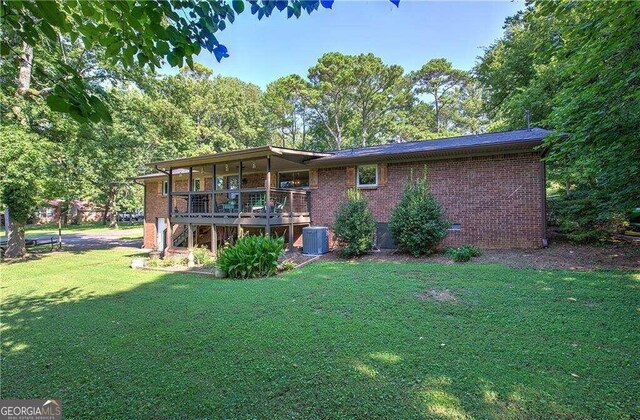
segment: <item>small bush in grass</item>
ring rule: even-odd
[[[292,261],[284,261],[281,265],[281,266],[282,271],[288,271],[293,270],[296,266],[296,264]]]
[[[218,255],[217,261],[217,265],[232,278],[246,278],[265,277],[275,274],[277,270],[277,263],[278,259],[283,253],[284,237],[278,237],[273,238],[263,235],[247,235],[241,237],[232,245],[228,245],[222,248]]]
[[[336,239],[340,245],[342,255],[349,257],[362,255],[373,248],[376,225],[375,220],[369,206],[368,201],[361,193],[358,189],[353,188],[347,191],[347,200],[341,203],[336,213],[333,229]]]
[[[414,256],[427,255],[432,253],[437,245],[446,237],[450,224],[445,218],[441,207],[431,193],[426,177],[422,177],[415,180],[411,179],[405,184],[402,198],[389,216],[389,229],[395,242],[402,251],[410,253]]]
[[[482,251],[478,247],[471,245],[466,245],[456,248],[450,248],[445,252],[454,262],[465,262],[470,261],[472,257],[477,257],[481,255]]]
[[[203,245],[198,247],[193,250],[194,262],[195,264],[199,265],[203,265],[207,263],[211,258],[209,254],[208,248]]]
[[[203,262],[203,267],[209,269],[213,269],[218,266],[218,264],[216,260],[212,258],[209,259],[209,260],[204,263]]]

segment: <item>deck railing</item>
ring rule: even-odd
[[[291,217],[302,216],[308,217],[310,212],[309,192],[304,190],[283,189],[271,188],[268,195],[266,188],[250,188],[246,189],[228,189],[212,191],[188,192],[182,192],[176,191],[171,193],[171,217],[262,217],[287,216]]]

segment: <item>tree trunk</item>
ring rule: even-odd
[[[434,97],[435,117],[436,129],[436,133],[440,133],[440,109],[437,92],[435,94],[434,92]]]
[[[19,66],[19,70],[17,80],[17,89],[16,93],[19,95],[23,95],[27,92],[30,87],[32,65],[33,55],[33,48],[29,45],[23,42],[22,53],[20,59]]]
[[[306,120],[305,115],[306,114],[302,113],[302,147],[301,147],[304,151],[305,146],[307,146],[306,141]]]
[[[22,257],[26,254],[25,237],[24,226],[16,221],[17,220],[11,218],[8,206],[5,210],[5,226],[7,237],[7,247],[4,255],[8,258],[18,258]]]
[[[362,128],[361,137],[362,143],[362,147],[366,147],[366,142],[367,144],[366,137],[366,129],[365,125],[366,117],[364,111],[361,114],[361,120]],[[364,104],[363,107],[364,109]]]
[[[22,224],[11,218],[10,211],[7,205],[5,212],[5,226],[7,238],[7,249],[4,256],[11,258],[17,258],[26,255],[26,249],[24,227]],[[27,93],[30,87],[33,53],[33,48],[27,44],[23,42],[22,53],[19,63],[18,75],[16,81],[16,96],[21,96]],[[12,110],[18,120],[22,125],[26,125],[27,122],[20,106],[16,105]]]
[[[117,228],[118,227],[117,220],[117,213],[115,207],[116,207],[115,203],[116,191],[115,185],[111,184],[109,189],[108,202],[108,208],[111,209],[109,218],[110,222],[109,226]]]

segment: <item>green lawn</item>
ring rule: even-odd
[[[91,223],[71,224],[62,227],[62,234],[75,233],[95,233],[111,231],[115,229],[105,225],[101,222],[89,222]],[[57,223],[47,223],[49,224],[28,225],[25,230],[25,234],[27,238],[37,237],[56,236],[58,235],[58,227]],[[120,222],[118,225],[118,230],[133,230],[138,229],[141,233],[142,222],[136,222],[132,223],[128,222]],[[3,229],[0,237],[5,237],[5,233]]]
[[[319,263],[267,280],[223,281],[202,276],[130,270],[130,251],[93,251],[81,254],[53,253],[33,261],[2,266],[2,398],[61,398],[65,417],[138,418],[197,418],[214,417],[241,418],[541,418],[631,418],[640,416],[640,273],[547,271],[475,264],[451,265],[408,263]],[[456,299],[437,302],[433,296]]]

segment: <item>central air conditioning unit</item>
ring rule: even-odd
[[[327,227],[305,227],[303,230],[303,255],[321,255],[329,252],[329,235]]]

